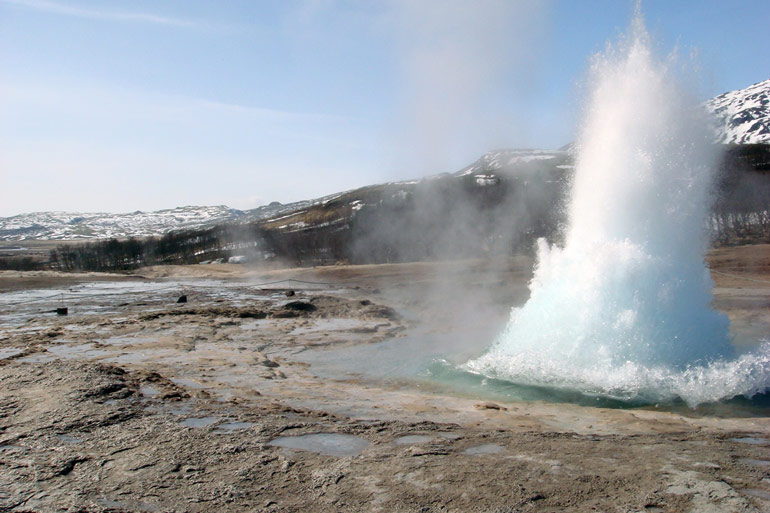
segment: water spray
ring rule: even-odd
[[[508,326],[486,354],[465,364],[465,370],[522,384],[578,390],[584,393],[627,400],[661,401],[680,398],[691,404],[765,391],[770,383],[770,350],[766,347],[737,359],[728,335],[729,319],[711,307],[713,283],[703,259],[709,243],[705,229],[711,199],[709,195],[718,157],[703,111],[679,81],[675,58],[656,59],[641,16],[637,14],[627,38],[594,60],[591,71],[591,92],[579,137],[574,180],[572,185],[564,247],[555,247],[540,239],[530,299],[522,308],[513,310]]]

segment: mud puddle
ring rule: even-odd
[[[269,445],[289,449],[302,450],[331,456],[346,457],[356,456],[362,453],[365,449],[371,445],[368,441],[362,438],[352,435],[333,433],[318,433],[295,436],[285,436],[277,438],[268,443]]]

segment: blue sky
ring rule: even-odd
[[[620,35],[630,23],[634,3],[620,0],[506,1],[419,0],[175,1],[0,0],[0,216],[50,210],[126,212],[199,204],[252,208],[271,201],[289,202],[374,183],[458,170],[488,150],[500,147],[559,147],[571,140],[579,119],[582,82],[590,57]],[[683,56],[695,52],[699,73],[699,96],[706,98],[770,78],[770,59],[766,31],[770,10],[768,1],[648,0],[641,4],[649,29],[664,54],[676,47]]]

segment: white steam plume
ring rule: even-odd
[[[516,144],[526,122],[516,110],[515,104],[501,105],[499,98],[517,98],[531,89],[537,73],[539,40],[542,34],[546,3],[526,0],[454,0],[432,1],[393,0],[393,22],[400,68],[403,75],[403,90],[397,115],[402,122],[398,122],[400,143],[422,168],[419,172],[437,172],[450,171],[494,147]]]

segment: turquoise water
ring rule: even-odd
[[[770,388],[770,340],[758,341],[754,351],[738,355],[731,340],[728,316],[712,307],[713,282],[703,260],[708,244],[706,229],[719,153],[709,132],[709,119],[688,87],[675,56],[658,56],[639,14],[627,35],[593,60],[589,80],[590,86],[578,140],[563,246],[540,239],[529,301],[512,311],[508,325],[485,353],[466,362],[465,369],[493,380],[494,388],[507,390],[500,382],[516,382],[522,394],[545,390],[557,397],[578,393],[573,400],[580,403],[591,397],[631,404],[676,404],[681,400],[693,407],[741,396],[752,397]]]
[[[680,398],[672,397],[665,400],[656,400],[637,395],[631,397],[613,396],[603,389],[591,390],[561,386],[542,386],[517,383],[504,379],[492,378],[468,371],[463,362],[485,352],[485,340],[467,334],[449,339],[443,334],[420,333],[408,337],[391,339],[380,343],[305,351],[296,356],[311,365],[310,371],[324,379],[356,379],[399,386],[420,388],[423,392],[454,395],[460,397],[501,402],[540,401],[606,408],[640,408],[675,412],[697,416],[708,415],[730,417],[766,416],[770,411],[770,394],[759,393],[750,398],[743,396],[703,403],[693,408]]]

